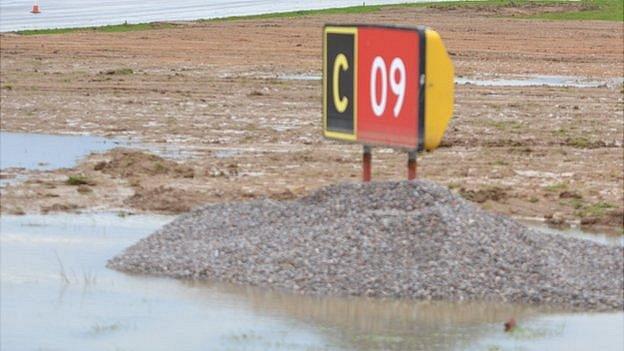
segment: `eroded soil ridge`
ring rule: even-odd
[[[262,200],[208,205],[183,215],[108,262],[109,267],[122,271],[185,278],[214,280],[292,290],[305,293],[458,300],[483,300],[543,304],[591,310],[623,309],[623,289],[624,249],[567,237],[537,233],[504,216],[488,213],[445,188],[429,181],[409,182],[382,182],[366,184],[344,184],[326,187],[306,197],[289,201]]]

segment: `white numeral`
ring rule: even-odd
[[[370,89],[370,94],[373,112],[378,117],[382,115],[384,111],[386,106],[387,94],[387,73],[386,69],[385,62],[380,56],[376,56],[374,60],[371,70]],[[377,102],[377,71],[381,72],[381,101]]]
[[[391,64],[390,74],[391,80],[390,79],[391,88],[392,92],[397,96],[397,100],[393,109],[394,117],[397,118],[401,110],[403,104],[406,85],[405,79],[406,73],[405,66],[402,60],[398,58],[394,58]],[[398,69],[399,73],[399,80],[395,82],[396,74],[395,74]]]
[[[378,55],[373,61],[370,79],[370,90],[371,106],[375,115],[379,117],[385,112],[387,100],[387,93],[388,77],[385,60]],[[404,100],[406,84],[406,71],[404,63],[399,57],[393,59],[390,68],[390,87],[392,91],[397,97],[393,110],[393,114],[396,119],[399,116]],[[381,93],[380,100],[377,99],[377,76],[381,75]],[[399,74],[397,78],[397,70]]]

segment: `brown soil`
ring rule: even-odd
[[[45,172],[3,171],[2,178],[27,173],[29,180],[2,190],[2,212],[11,213],[82,209],[113,209],[180,212],[200,203],[263,197],[292,198],[329,183],[359,180],[361,147],[323,140],[320,129],[321,89],[319,80],[279,80],[278,75],[321,75],[321,26],[328,22],[384,23],[431,26],[441,34],[451,55],[458,76],[567,75],[600,79],[624,76],[624,32],[620,22],[599,22],[523,20],[499,16],[561,10],[547,7],[507,7],[494,10],[490,8],[387,8],[375,13],[352,15],[329,15],[279,19],[223,21],[184,24],[172,29],[122,33],[80,33],[38,36],[0,35],[2,131],[80,133],[137,138],[148,144],[180,149],[193,157],[174,161],[123,149],[89,157],[74,169]],[[548,217],[588,224],[605,222],[621,231],[621,215],[624,208],[623,87],[572,88],[566,87],[483,87],[460,84],[456,89],[455,114],[440,149],[418,157],[419,177],[431,179],[474,197],[485,208],[519,217]],[[404,179],[406,155],[391,149],[374,149],[374,179]],[[73,186],[65,184],[69,175],[84,174],[95,185]]]

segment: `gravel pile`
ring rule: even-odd
[[[546,304],[594,310],[623,309],[624,249],[572,238],[538,233],[506,217],[488,213],[445,188],[428,181],[344,184],[327,187],[301,199],[290,201],[263,200],[205,206],[183,215],[109,261],[108,266],[121,271],[197,279],[211,279],[228,282],[287,289],[305,293],[459,300],[471,299]]]

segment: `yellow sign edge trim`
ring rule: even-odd
[[[426,38],[425,79],[425,113],[424,148],[429,151],[433,150],[439,146],[443,138],[454,111],[454,67],[439,33],[427,27],[425,34]]]
[[[356,27],[335,27],[329,26],[324,28],[323,41],[323,111],[323,132],[325,137],[335,139],[350,141],[357,141],[357,71],[358,73],[357,60],[358,54],[357,50],[358,46],[357,35],[358,31]],[[327,66],[326,58],[327,52],[327,33],[342,34],[354,34],[354,90],[353,115],[354,131],[352,134],[332,131],[327,130]]]

